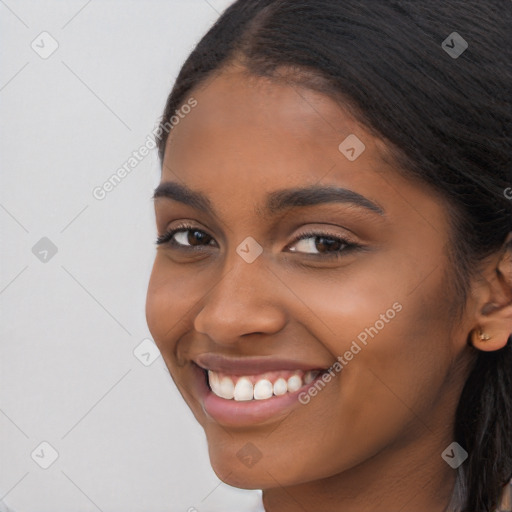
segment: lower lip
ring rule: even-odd
[[[199,397],[202,403],[203,409],[207,415],[220,424],[231,427],[244,427],[274,419],[274,417],[287,413],[295,406],[302,405],[298,400],[298,396],[306,391],[316,383],[316,381],[322,377],[322,374],[318,375],[313,381],[294,392],[288,392],[283,395],[261,400],[240,401],[224,399],[214,394],[207,385],[205,372],[198,366],[193,363],[194,371],[197,377]]]

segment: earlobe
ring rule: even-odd
[[[473,346],[477,349],[483,351],[494,351],[499,350],[507,344],[509,335],[505,335],[501,334],[497,336],[493,336],[479,328],[476,328],[471,333],[471,341]]]

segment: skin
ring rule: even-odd
[[[156,223],[159,236],[186,220],[214,240],[197,240],[189,230],[188,244],[196,242],[198,249],[174,249],[168,244],[158,246],[148,290],[146,314],[148,326],[177,387],[206,433],[212,467],[221,480],[236,487],[262,490],[266,512],[408,510],[442,512],[449,502],[457,474],[440,456],[452,440],[455,409],[476,351],[471,345],[473,330],[481,326],[494,334],[485,350],[496,350],[506,343],[506,329],[512,330],[512,307],[495,307],[497,319],[481,310],[490,302],[501,305],[511,301],[504,285],[484,277],[473,286],[464,316],[455,324],[451,311],[456,300],[452,286],[447,251],[451,238],[445,201],[426,186],[404,178],[390,163],[386,142],[371,135],[332,100],[311,90],[248,76],[240,66],[230,66],[191,93],[199,104],[172,130],[166,149],[161,182],[174,181],[206,194],[216,214],[208,215],[188,205],[163,197],[155,200]],[[249,427],[234,428],[219,424],[206,414],[192,388],[191,358],[208,351],[234,357],[267,356],[298,359],[326,369],[345,353],[365,328],[372,326],[398,301],[403,309],[306,405],[297,403],[290,411]],[[334,185],[355,191],[383,208],[384,216],[352,204],[335,203],[296,207],[274,214],[264,211],[265,195],[274,190],[313,185]],[[364,250],[339,251],[339,258],[327,258],[334,250],[314,236],[297,242],[293,239],[310,228],[363,245]],[[355,161],[349,161],[337,148],[349,134],[356,134],[367,148]],[[237,246],[250,235],[263,247],[263,253],[250,265],[236,253]],[[236,453],[250,441],[261,453],[261,459],[251,467],[243,465]],[[497,268],[499,257],[488,260],[486,268]]]

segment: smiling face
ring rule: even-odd
[[[450,237],[444,203],[431,190],[403,178],[384,160],[385,144],[368,133],[325,96],[303,88],[252,78],[231,67],[192,93],[198,104],[172,131],[166,149],[161,182],[154,201],[160,241],[147,294],[147,320],[152,335],[179,390],[206,433],[212,466],[219,478],[234,486],[266,489],[317,481],[343,474],[352,482],[351,492],[357,494],[359,474],[368,479],[386,470],[389,478],[432,465],[433,471],[452,471],[439,455],[450,444],[456,404],[466,376],[468,319],[463,319],[456,330],[450,313],[455,296],[445,276],[450,273],[447,253]],[[298,391],[292,386],[285,395],[248,401],[220,398],[210,391],[203,368],[215,369],[212,379],[227,377],[234,384],[244,375],[251,383],[268,380],[270,384],[258,385],[263,397],[279,378],[302,377]],[[307,369],[331,369],[307,385],[303,380]],[[349,147],[357,148],[354,137],[339,145],[352,134],[366,146],[355,160]],[[230,383],[225,380],[223,389],[229,393]],[[173,236],[164,234],[183,227]]]

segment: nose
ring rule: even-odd
[[[216,343],[220,345],[230,346],[241,341],[241,337],[248,334],[271,334],[279,332],[286,323],[286,315],[279,300],[283,285],[263,261],[262,255],[253,262],[248,263],[235,253],[230,265],[206,295],[202,307],[194,318],[194,329],[208,336]]]

